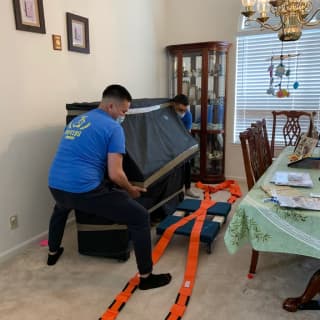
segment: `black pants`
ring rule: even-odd
[[[184,174],[185,176],[184,180],[185,190],[190,189],[191,185],[191,165],[190,161],[186,161],[184,166],[185,166]]]
[[[103,183],[97,188],[89,192],[83,193],[72,193],[50,188],[50,190],[56,202],[50,221],[49,230],[49,251],[56,252],[60,246],[63,236],[65,226],[69,212],[73,209],[82,211],[104,217],[117,223],[127,225],[132,240],[136,258],[137,266],[140,274],[146,274],[152,271],[152,253],[151,244],[150,223],[149,214],[146,209],[133,199],[124,191],[113,187],[107,183]]]

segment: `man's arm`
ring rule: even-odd
[[[190,132],[188,133],[191,133],[192,125],[192,114],[188,109],[185,116],[185,126],[188,131]]]
[[[110,179],[116,184],[120,187],[124,189],[130,194],[132,198],[136,198],[141,196],[140,192],[146,192],[146,188],[141,188],[137,186],[134,186],[129,182],[125,173],[123,170],[122,161],[123,163],[123,158],[122,154],[116,153],[108,153],[108,174]]]

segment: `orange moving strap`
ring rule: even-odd
[[[191,232],[188,251],[188,255],[183,282],[178,294],[175,302],[171,308],[165,320],[180,320],[184,313],[189,302],[195,282],[195,278],[198,264],[198,260],[200,241],[200,235],[206,216],[207,210],[217,202],[211,200],[210,194],[222,190],[229,189],[231,196],[228,200],[229,204],[235,202],[237,198],[242,196],[240,188],[236,182],[232,180],[227,180],[222,183],[215,186],[211,186],[205,185],[200,182],[196,183],[196,186],[204,191],[204,199],[201,201],[200,208],[193,213],[181,219],[177,222],[166,229],[154,248],[152,254],[152,258],[154,266],[158,262],[171,240],[175,231],[180,227],[192,220],[195,219],[195,221]],[[115,299],[99,320],[114,320],[122,309],[133,293],[137,288],[139,284],[139,277],[137,273],[128,283],[123,290]]]
[[[106,312],[102,315],[101,320],[111,320],[116,319],[117,316],[131,296],[137,288],[139,283],[139,278],[137,273],[127,284],[122,291],[117,296],[108,308]]]

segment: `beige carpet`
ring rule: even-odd
[[[45,266],[47,249],[34,244],[22,253],[0,265],[0,320],[97,320],[136,270],[133,252],[128,262],[122,263],[113,260],[79,255],[77,252],[75,224],[71,224],[67,227],[63,242],[65,252],[56,266],[52,267]],[[320,320],[320,311],[300,311],[296,313],[288,313],[281,308],[282,301],[287,297],[301,295],[310,276],[319,268],[319,260],[295,255],[263,253],[259,262],[257,275],[251,280],[247,279],[247,274],[251,250],[249,246],[241,249],[234,255],[229,255],[224,245],[223,236],[226,226],[225,224],[217,238],[211,255],[207,254],[204,245],[201,249],[197,279],[193,294],[183,320],[296,320]],[[155,272],[172,272],[173,280],[169,286],[149,291],[136,291],[117,319],[122,320],[163,320],[175,299],[182,280],[187,250],[187,238],[176,236],[159,263],[155,267]],[[220,193],[214,199],[225,200],[228,194]],[[157,236],[153,235],[155,242]]]

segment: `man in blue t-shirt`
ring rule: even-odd
[[[189,100],[187,96],[183,94],[179,94],[174,97],[172,101],[175,110],[181,119],[186,129],[191,133],[192,125],[192,115],[190,111],[188,110]],[[191,165],[189,160],[185,164],[185,182],[184,180],[185,188],[185,195],[186,195],[193,198],[199,198],[199,194],[198,196],[191,188]]]
[[[73,119],[66,127],[49,172],[49,188],[56,202],[50,222],[49,229],[49,250],[47,264],[54,265],[62,254],[64,249],[60,246],[69,212],[73,209],[101,216],[118,223],[127,225],[132,239],[140,278],[139,288],[145,290],[167,285],[171,280],[171,274],[152,274],[153,269],[149,212],[135,200],[145,189],[131,184],[128,180],[122,166],[123,156],[125,152],[125,138],[123,129],[119,122],[123,120],[132,100],[130,93],[123,87],[119,85],[110,85],[104,90],[102,99],[97,109],[92,110]]]

